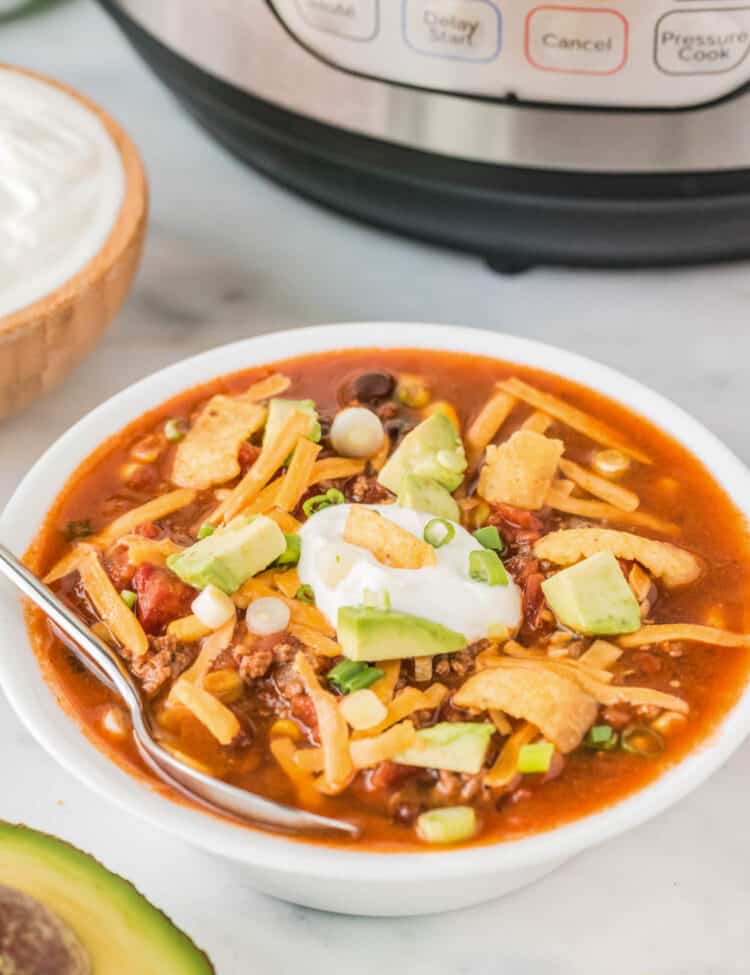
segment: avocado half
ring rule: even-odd
[[[50,835],[0,821],[0,974],[8,971],[16,975],[112,975],[133,972],[145,975],[216,975],[208,958],[193,942],[129,883],[80,850]]]

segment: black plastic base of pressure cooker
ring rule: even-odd
[[[750,256],[750,170],[715,173],[617,175],[516,168],[475,163],[410,149],[336,129],[277,108],[213,77],[161,44],[107,0],[100,0],[154,72],[169,86],[199,123],[238,157],[280,183],[337,211],[419,239],[479,253],[496,269],[511,272],[540,264],[610,267],[665,266],[736,259]]]

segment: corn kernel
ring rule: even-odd
[[[242,696],[243,682],[238,672],[231,669],[220,669],[207,674],[203,681],[203,688],[210,693],[225,703],[234,703]]]
[[[454,407],[449,401],[441,400],[429,404],[423,410],[423,414],[426,418],[437,412],[440,412],[447,416],[458,432],[460,432],[460,421],[457,412]]]
[[[290,719],[277,719],[270,728],[270,737],[286,737],[296,741],[301,740],[303,736],[301,730],[297,724]]]
[[[431,392],[421,377],[409,374],[402,374],[399,379],[396,391],[396,396],[399,401],[406,406],[417,409],[420,409],[427,406],[431,398]]]

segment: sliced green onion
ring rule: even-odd
[[[549,770],[554,750],[554,745],[548,742],[535,743],[523,745],[520,749],[518,757],[517,769],[520,774],[532,774],[545,773]]]
[[[295,593],[295,599],[301,602],[313,605],[315,600],[313,588],[308,584],[302,584]]]
[[[295,566],[299,561],[301,553],[301,540],[299,535],[295,533],[288,534],[284,533],[286,544],[286,550],[274,561],[273,566]]]
[[[187,431],[187,424],[183,419],[171,418],[165,423],[164,432],[167,440],[171,443],[176,443],[184,439]]]
[[[423,539],[435,548],[439,548],[449,543],[455,537],[455,529],[452,523],[442,518],[432,518],[425,526],[423,534]]]
[[[80,520],[78,521],[72,521],[68,522],[63,530],[63,535],[66,541],[70,542],[94,535],[94,530],[90,520]]]
[[[486,549],[495,551],[501,554],[505,549],[505,544],[496,526],[485,526],[473,532],[473,537]]]
[[[607,725],[596,725],[591,728],[586,736],[584,743],[587,748],[594,750],[608,751],[616,748],[618,744],[619,736],[611,726]]]
[[[120,596],[127,607],[131,610],[133,610],[137,601],[137,594],[131,590],[124,589],[120,592]]]
[[[343,694],[348,694],[354,691],[368,688],[384,676],[384,671],[366,663],[348,660],[343,660],[327,673],[327,680]]]
[[[375,590],[365,589],[363,593],[363,601],[365,606],[373,608],[387,610],[391,608],[391,603],[390,596],[387,590]]]
[[[496,552],[486,549],[469,552],[469,574],[471,579],[482,582],[492,586],[508,586],[509,578],[504,566]]]
[[[631,725],[621,733],[621,747],[626,751],[641,757],[650,758],[656,757],[663,752],[665,746],[664,739],[653,728],[643,725]]]
[[[209,523],[203,523],[200,528],[197,536],[199,540],[205,539],[213,534],[216,530],[216,526]]]
[[[308,517],[328,507],[340,504],[345,503],[345,497],[341,491],[335,488],[331,488],[323,494],[314,496],[306,500],[303,504],[303,511],[306,517]]]

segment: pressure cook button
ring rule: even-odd
[[[655,41],[655,63],[664,73],[678,75],[721,74],[730,71],[744,61],[750,49],[750,8],[716,10],[691,10],[677,11],[664,15],[657,23]]]
[[[403,28],[405,41],[413,50],[421,54],[435,57],[476,62],[486,62],[498,57],[501,47],[502,17],[493,0],[403,0]]]
[[[527,60],[538,69],[565,73],[607,75],[618,72],[627,61],[629,31],[627,19],[618,11],[602,8],[579,8],[568,6],[545,5],[533,9],[526,18],[525,47]]]
[[[315,29],[353,40],[364,41],[373,39],[378,32],[379,10],[379,0],[296,0],[299,11],[307,23]]]

